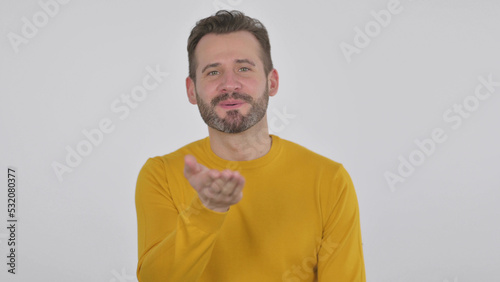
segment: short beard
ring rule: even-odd
[[[240,133],[245,131],[259,122],[265,115],[268,107],[269,93],[266,82],[266,89],[261,97],[254,101],[250,95],[237,92],[230,93],[225,93],[216,97],[211,101],[210,105],[204,102],[199,96],[197,91],[195,90],[198,107],[203,120],[208,126],[224,133]],[[215,107],[222,101],[229,99],[229,98],[242,100],[250,104],[251,106],[247,115],[245,116],[241,114],[239,109],[231,110],[226,111],[226,115],[224,118],[220,118],[215,111]]]

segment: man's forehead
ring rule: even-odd
[[[221,34],[209,33],[201,38],[195,50],[196,57],[200,60],[210,60],[214,57],[233,54],[236,56],[246,55],[247,56],[259,56],[261,51],[260,44],[253,34],[247,31],[239,31],[235,32]]]
[[[256,44],[258,44],[258,42],[255,36],[250,32],[245,30],[240,30],[242,31],[238,31],[226,33],[209,33],[203,36],[200,40],[198,44],[198,46],[205,44],[207,43],[205,42],[223,41],[242,42],[247,42],[252,41]]]

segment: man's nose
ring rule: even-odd
[[[224,92],[235,92],[241,89],[241,84],[236,74],[232,72],[225,72],[222,78],[221,83],[219,86],[219,91]]]

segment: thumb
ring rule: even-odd
[[[184,159],[185,161],[184,173],[186,177],[188,177],[194,174],[197,174],[201,169],[200,164],[198,164],[195,157],[191,155],[186,155]]]

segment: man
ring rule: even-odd
[[[215,281],[245,282],[266,281],[365,281],[365,275],[357,199],[351,179],[342,165],[310,151],[294,143],[269,134],[266,113],[269,97],[277,94],[279,82],[278,72],[273,68],[267,31],[260,22],[236,11],[220,11],[214,15],[199,21],[192,31],[188,41],[189,75],[185,81],[189,102],[198,105],[202,118],[208,126],[209,136],[185,146],[167,155],[148,159],[139,174],[136,193],[136,204],[138,220],[139,259],[137,273],[138,281]]]

